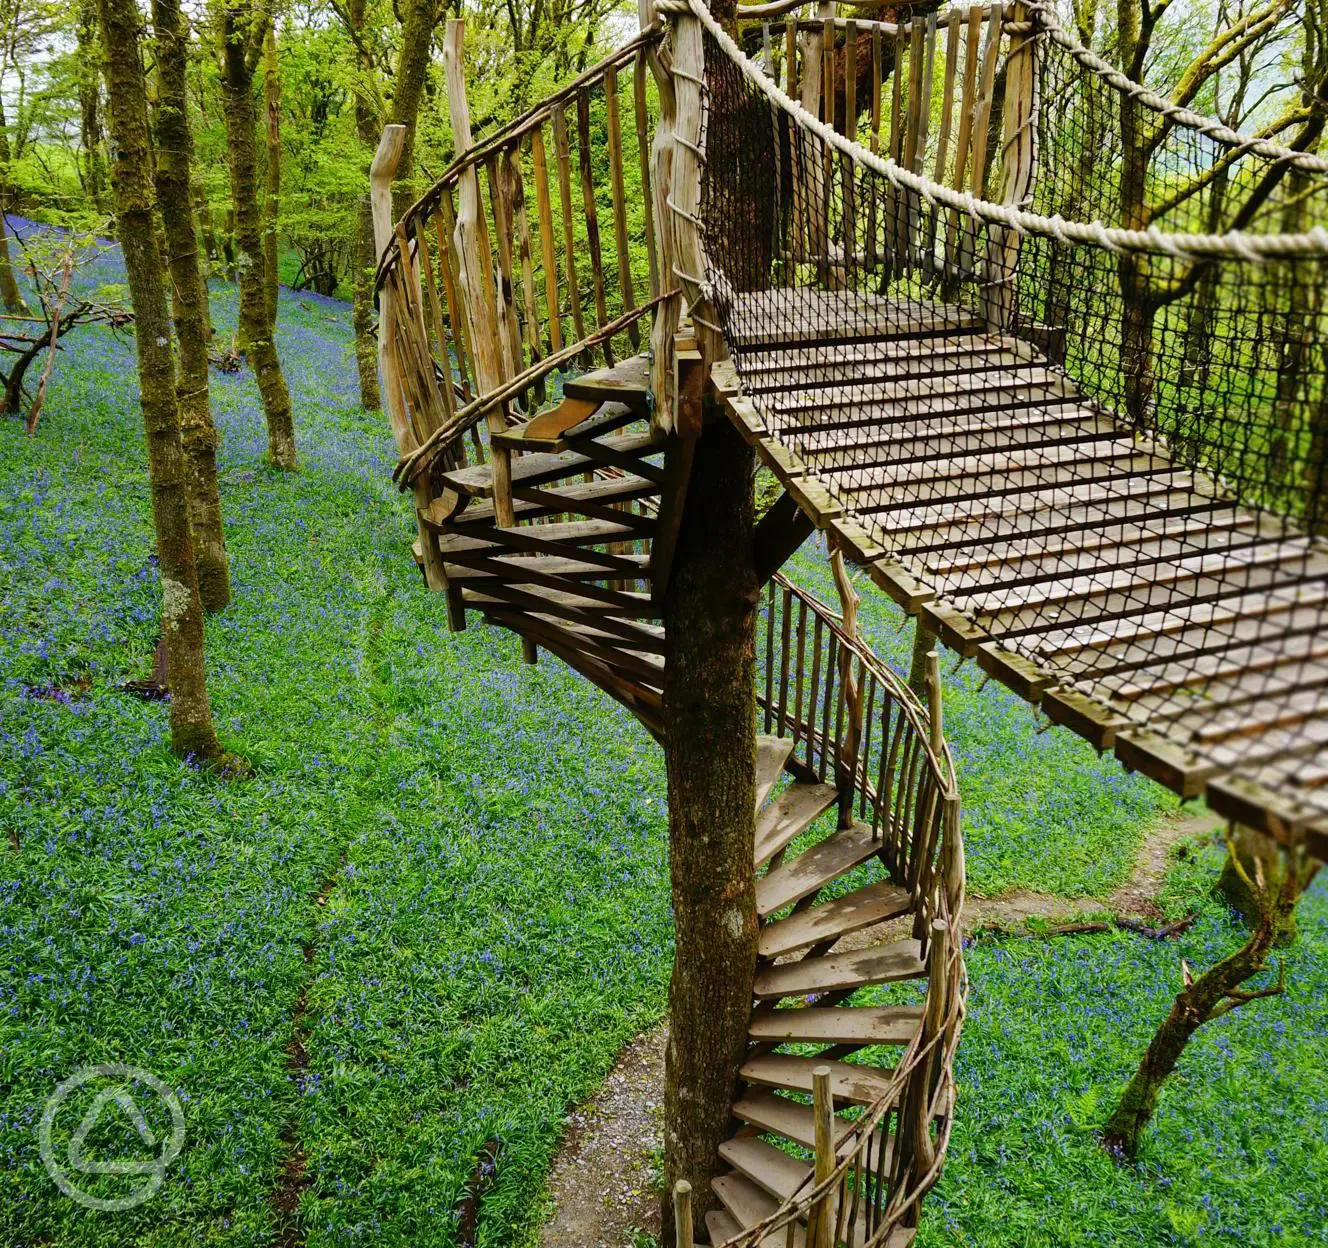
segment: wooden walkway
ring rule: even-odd
[[[800,305],[780,340],[743,342],[734,362],[717,367],[714,382],[735,423],[818,526],[833,529],[887,592],[955,649],[1097,746],[1188,798],[1202,793],[1217,812],[1288,840],[1304,835],[1314,853],[1328,855],[1328,545],[1240,504],[1218,484],[1173,462],[1163,446],[1141,439],[1090,401],[1042,350],[1019,337],[988,334],[974,316],[958,308],[898,304],[802,289],[738,297],[730,322],[772,323],[769,301],[792,296]]]

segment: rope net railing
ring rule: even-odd
[[[1328,178],[1310,125],[1286,146],[1246,139],[1134,88],[1030,8],[961,8],[900,24],[792,21],[763,33],[758,67],[694,0],[673,5],[703,23],[708,105],[701,215],[711,298],[746,391],[767,426],[902,565],[972,626],[1122,717],[1180,743],[1204,774],[1238,767],[1318,808],[1324,700],[1328,556],[1324,543],[1328,453]]]

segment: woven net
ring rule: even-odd
[[[1002,27],[999,10],[920,19],[911,27],[798,24],[766,35],[768,79],[709,21],[705,41],[707,100],[702,214],[711,298],[745,387],[766,426],[901,565],[974,627],[1133,724],[1155,729],[1212,772],[1239,766],[1262,783],[1310,801],[1318,781],[1317,742],[1323,740],[1328,554],[1324,548],[1328,413],[1326,312],[1328,180],[1322,160],[1169,114],[1082,59],[1039,20]]]

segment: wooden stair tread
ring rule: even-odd
[[[491,444],[515,450],[556,452],[574,448],[577,441],[595,438],[615,431],[640,418],[636,411],[622,403],[604,403],[576,396],[565,396],[565,401],[559,407],[539,414],[530,420],[491,436]]]
[[[911,909],[912,902],[908,891],[887,880],[879,880],[868,885],[763,926],[760,933],[758,952],[762,958],[774,958],[812,946],[905,914]]]
[[[542,525],[521,525],[507,528],[489,527],[476,532],[448,533],[438,539],[444,557],[491,548],[498,552],[516,546],[536,552],[540,544],[590,545],[639,539],[642,535],[633,525],[605,520],[591,519]]]
[[[734,1117],[769,1134],[779,1135],[814,1151],[815,1145],[815,1123],[811,1103],[794,1100],[763,1088],[756,1087],[748,1089],[731,1108]],[[837,1153],[841,1157],[853,1151],[857,1142],[852,1121],[836,1116],[833,1121]],[[881,1138],[880,1129],[875,1132],[876,1143],[873,1147],[873,1161]]]
[[[554,480],[581,472],[593,470],[593,462],[584,455],[566,452],[562,453],[539,453],[513,458],[511,462],[511,477],[514,484]],[[477,497],[492,498],[493,490],[492,466],[485,463],[440,474],[443,483],[460,493]]]
[[[829,1068],[832,1095],[838,1100],[844,1100],[863,1105],[873,1104],[890,1091],[894,1072],[890,1070],[815,1057],[801,1057],[779,1054],[767,1054],[748,1058],[739,1071],[740,1077],[751,1083],[811,1094],[813,1084],[812,1071],[823,1065]]]
[[[756,762],[756,811],[760,811],[783,772],[784,766],[792,752],[795,743],[790,739],[760,734],[757,739]]]
[[[781,1202],[764,1191],[749,1179],[739,1173],[730,1173],[716,1177],[711,1188],[730,1216],[744,1229],[757,1225],[778,1210]],[[787,1230],[778,1230],[762,1239],[762,1246],[785,1248]],[[804,1227],[797,1226],[794,1233],[794,1248],[805,1248],[806,1238]]]
[[[803,1189],[811,1186],[811,1164],[807,1161],[796,1158],[753,1135],[739,1135],[720,1144],[719,1151],[720,1158],[769,1194],[782,1201],[789,1199]]]
[[[834,786],[825,784],[793,783],[758,814],[755,832],[755,864],[758,868],[787,846],[822,814],[838,802],[838,792]]]
[[[907,939],[860,950],[816,956],[808,956],[796,961],[767,968],[758,972],[754,986],[755,996],[765,999],[787,996],[849,991],[865,986],[921,977],[926,974],[926,965],[922,959],[920,941]]]
[[[740,1234],[743,1228],[725,1208],[708,1211],[705,1215],[705,1224],[712,1246],[722,1245],[726,1241]]]
[[[821,1043],[841,1045],[908,1044],[922,1022],[923,1006],[861,1007],[804,1007],[760,1010],[752,1016],[748,1036],[754,1041],[765,1043]]]
[[[851,828],[838,831],[796,857],[769,871],[756,885],[758,915],[764,917],[814,892],[879,851],[882,843],[874,835],[870,826],[856,822]]]
[[[650,370],[650,358],[643,353],[629,357],[611,366],[585,373],[564,382],[563,392],[566,397],[604,402],[611,401],[626,404],[640,411],[646,409]]]
[[[514,511],[518,520],[538,519],[550,515],[576,512],[580,503],[603,504],[635,501],[657,495],[659,487],[654,483],[630,473],[612,477],[598,477],[589,482],[581,480],[553,485],[541,489],[541,493],[550,496],[549,501],[537,501],[519,497],[513,499]],[[447,531],[459,531],[471,526],[493,525],[494,520],[494,505],[491,499],[473,500],[460,512],[448,518],[443,518],[444,506],[449,500],[444,497],[435,500],[421,518],[430,527],[445,527]]]

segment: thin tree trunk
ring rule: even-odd
[[[217,436],[210,412],[207,307],[190,192],[190,165],[194,151],[186,97],[187,44],[178,0],[153,0],[152,15],[157,44],[156,193],[166,233],[176,335],[179,345],[178,409],[182,443],[189,475],[189,510],[201,602],[206,611],[222,610],[230,601],[230,583],[216,465]]]
[[[84,190],[94,206],[101,206],[105,191],[105,164],[102,149],[102,130],[100,114],[100,78],[98,70],[97,15],[95,0],[79,0],[76,29],[78,89],[80,116],[80,138],[85,160]]]
[[[114,159],[112,174],[118,230],[134,312],[141,405],[145,423],[153,512],[163,596],[162,623],[167,652],[172,747],[177,754],[212,761],[222,754],[213,726],[205,678],[203,620],[189,522],[185,462],[181,443],[164,269],[153,226],[153,192],[145,78],[139,58],[140,15],[134,0],[99,0]]]
[[[8,207],[9,189],[9,169],[11,153],[3,104],[3,93],[0,93],[0,297],[7,312],[26,315],[29,310],[17,285],[11,261],[7,223],[5,216]]]
[[[1139,1066],[1104,1129],[1103,1143],[1120,1158],[1134,1159],[1144,1130],[1155,1111],[1162,1085],[1176,1067],[1189,1040],[1203,1024],[1251,1000],[1280,992],[1280,986],[1252,993],[1242,992],[1240,987],[1264,968],[1270,951],[1288,929],[1299,897],[1319,867],[1312,859],[1299,858],[1281,862],[1279,871],[1267,871],[1272,878],[1251,876],[1251,906],[1255,912],[1246,945],[1195,978],[1189,977],[1154,1035]],[[1286,852],[1274,849],[1280,859]]]
[[[220,12],[222,67],[221,82],[234,212],[239,290],[239,333],[242,347],[253,366],[267,420],[269,461],[277,468],[294,471],[297,464],[290,396],[277,353],[266,308],[264,250],[257,188],[256,123],[252,87],[255,60],[251,60],[246,38],[248,23],[231,3],[224,3]]]
[[[353,324],[361,406],[367,410],[377,410],[381,404],[377,368],[377,342],[372,327],[373,274],[376,263],[371,202],[365,193],[358,203],[357,237],[353,258],[354,273],[353,292]],[[364,167],[366,182],[369,157],[378,142],[379,122],[369,90],[375,71],[365,52],[361,52],[359,69],[362,80],[356,89],[355,110],[357,135],[366,152]],[[350,0],[348,14],[353,36],[363,34],[365,21],[365,0]]]
[[[265,33],[263,50],[264,70],[264,95],[266,119],[266,156],[264,222],[265,306],[269,325],[275,327],[278,316],[278,232],[281,172],[280,105],[281,99],[279,69],[274,24],[269,22]]]
[[[207,257],[210,262],[216,262],[220,257],[220,253],[214,224],[206,194],[201,184],[195,181],[192,185],[196,212],[200,226]]]
[[[675,918],[675,957],[670,995],[670,1035],[666,1059],[665,1106],[665,1193],[681,1178],[692,1183],[697,1220],[712,1206],[711,1182],[719,1166],[718,1147],[726,1136],[737,1075],[746,1047],[758,937],[754,877],[755,729],[754,644],[758,586],[753,559],[753,454],[726,420],[715,420],[698,440],[664,608],[670,648],[664,679],[663,733],[668,775],[672,898]],[[662,1243],[674,1243],[673,1208],[665,1195]]]
[[[417,119],[431,53],[433,32],[439,17],[438,0],[402,0],[401,39],[393,92],[390,122],[406,126],[405,139],[395,178],[393,192],[394,216],[400,217],[413,200],[413,153]]]

